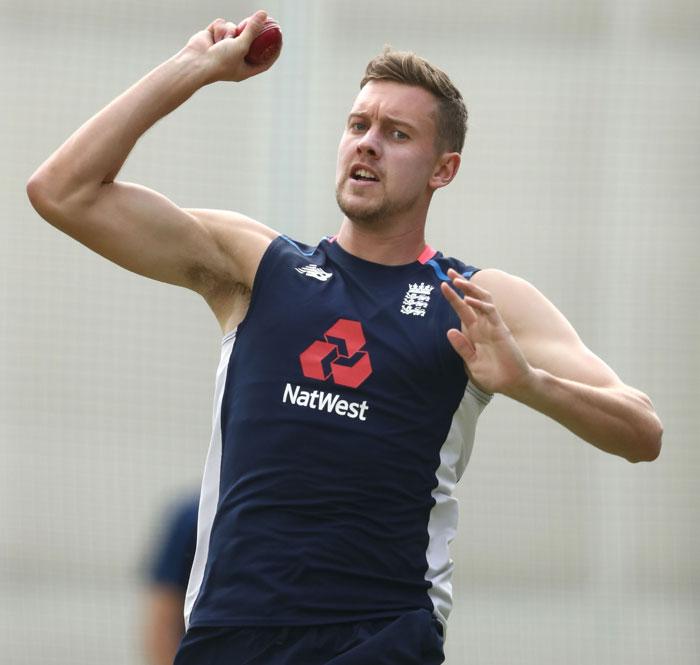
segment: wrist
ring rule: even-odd
[[[536,395],[542,390],[550,375],[543,370],[528,365],[526,371],[503,392],[508,397],[509,397],[531,407],[536,400]]]
[[[181,82],[193,87],[192,93],[200,88],[215,82],[219,80],[212,59],[208,54],[199,52],[187,46],[185,46],[177,53],[170,58],[168,62],[179,69],[180,76],[182,77]]]

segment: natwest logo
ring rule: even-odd
[[[358,387],[372,374],[372,369],[369,354],[362,350],[366,342],[361,324],[356,321],[341,318],[324,333],[324,341],[318,340],[314,342],[299,355],[303,374],[307,377],[325,381],[332,377],[335,384],[354,388]]]

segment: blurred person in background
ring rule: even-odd
[[[178,501],[166,511],[165,520],[149,561],[143,630],[143,643],[148,665],[172,665],[177,650],[185,631],[184,614],[185,597],[196,545],[198,497],[194,496]]]
[[[424,237],[432,194],[451,183],[460,167],[467,115],[462,97],[445,73],[413,54],[387,51],[370,62],[342,133],[336,168],[336,198],[343,215],[337,235],[308,247],[241,213],[179,207],[155,191],[115,179],[133,146],[147,130],[201,88],[216,81],[241,81],[264,72],[273,62],[252,66],[244,60],[267,15],[258,11],[238,37],[236,25],[220,18],[192,37],[184,48],[95,115],[42,165],[28,183],[28,194],[37,211],[52,224],[126,269],[200,292],[220,323],[224,337],[216,383],[215,424],[203,478],[196,553],[186,599],[187,631],[175,660],[178,665],[252,664],[267,665],[432,665],[443,662],[444,631],[452,603],[450,544],[456,530],[457,508],[452,492],[469,459],[477,418],[494,393],[500,393],[549,416],[595,447],[633,462],[656,459],[661,447],[661,424],[647,395],[627,385],[585,345],[565,317],[533,285],[500,270],[478,269],[432,249]],[[479,231],[456,212],[454,221],[475,239]],[[232,151],[222,136],[211,136],[211,151]]]

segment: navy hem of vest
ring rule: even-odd
[[[283,620],[267,620],[233,619],[225,622],[202,619],[190,622],[189,628],[216,628],[225,627],[229,628],[242,627],[284,627],[288,626],[303,627],[324,626],[354,623],[379,619],[391,619],[398,618],[408,613],[423,610],[430,612],[433,617],[438,618],[432,610],[424,607],[410,608],[400,611],[360,614],[349,616],[341,620],[336,617],[326,620],[305,621]]]

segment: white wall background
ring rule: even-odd
[[[339,221],[333,190],[336,144],[366,63],[386,43],[416,51],[446,69],[468,100],[470,127],[462,170],[456,182],[436,196],[429,225],[430,244],[476,265],[501,267],[533,281],[571,319],[585,341],[628,382],[651,394],[666,426],[664,451],[654,464],[631,465],[586,445],[540,415],[498,397],[483,417],[473,458],[460,486],[461,527],[452,551],[456,561],[455,604],[447,647],[448,665],[503,664],[694,665],[700,662],[700,447],[698,443],[698,217],[700,198],[700,4],[695,0],[464,0],[460,2],[269,0],[267,8],[283,25],[286,49],[273,70],[251,82],[207,87],[146,135],[125,165],[122,178],[147,184],[185,206],[235,208],[307,242],[334,231]],[[140,663],[141,570],[166,503],[198,483],[208,441],[213,380],[219,349],[218,325],[196,295],[132,275],[96,256],[41,221],[25,199],[24,184],[37,165],[80,124],[216,17],[243,18],[258,6],[251,2],[125,0],[115,3],[55,0],[2,0],[1,27],[0,183],[3,218],[0,267],[0,661],[17,665]]]

